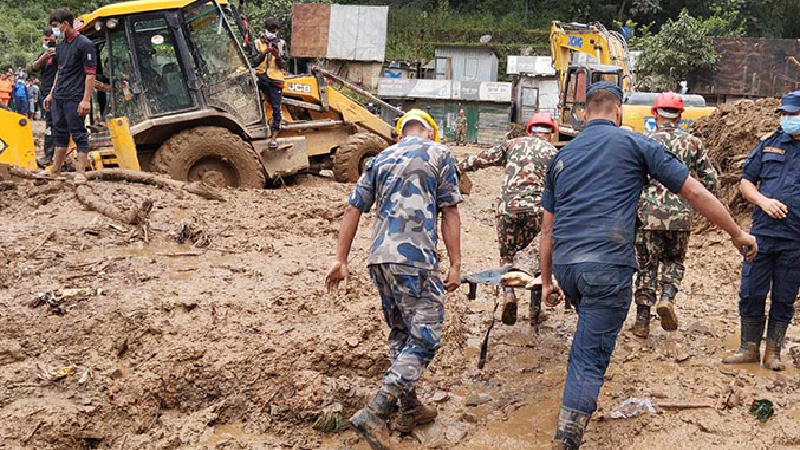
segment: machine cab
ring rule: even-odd
[[[99,59],[98,80],[108,86],[107,93],[97,92],[96,117],[128,116],[138,145],[157,144],[163,140],[163,136],[174,132],[175,124],[185,121],[210,120],[216,119],[234,122],[239,129],[264,126],[264,115],[255,79],[247,58],[229,20],[232,15],[225,0],[147,0],[109,5],[79,19],[82,31],[97,44]]]
[[[624,79],[623,68],[616,66],[590,65],[588,66],[571,66],[567,70],[565,87],[561,97],[561,123],[559,129],[560,133],[568,136],[573,137],[584,128],[584,112],[586,104],[586,88],[594,82],[603,81],[608,81],[616,84],[622,88]]]

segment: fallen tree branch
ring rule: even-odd
[[[211,188],[199,182],[184,182],[145,172],[141,172],[113,169],[94,172],[90,172],[86,173],[87,180],[124,181],[148,185],[168,189],[183,190],[207,199],[225,201],[225,197]]]
[[[79,202],[88,209],[95,211],[117,221],[133,225],[137,225],[137,216],[136,211],[123,211],[99,197],[92,189],[89,185],[78,185],[75,190],[76,197]]]

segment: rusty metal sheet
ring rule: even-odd
[[[327,57],[328,41],[331,11],[331,4],[293,4],[292,35],[290,54],[295,57],[323,58]]]
[[[778,96],[791,91],[800,90],[800,65],[794,63],[791,58],[800,61],[800,40],[792,39],[733,38],[715,38],[714,43],[719,59],[714,70],[696,74],[689,87],[693,93],[704,94],[714,94],[768,96]]]

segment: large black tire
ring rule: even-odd
[[[342,144],[333,156],[333,168],[334,178],[339,182],[356,182],[363,171],[365,162],[387,148],[389,144],[384,139],[377,135],[370,133],[358,133],[350,136],[346,142]]]
[[[151,171],[163,173],[177,180],[190,181],[200,180],[212,185],[246,188],[263,188],[265,184],[265,177],[262,165],[253,148],[239,136],[224,128],[209,126],[201,126],[177,133],[164,142],[155,154],[151,164]]]

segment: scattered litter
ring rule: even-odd
[[[41,365],[37,364],[39,372],[37,376],[40,380],[51,381],[57,381],[65,378],[72,375],[76,372],[76,367],[71,364],[67,366],[61,368],[48,371],[49,370],[44,369]]]
[[[334,432],[340,429],[344,423],[343,414],[343,405],[336,403],[325,408],[320,414],[317,420],[313,426],[314,429],[325,433]]]
[[[641,414],[653,414],[657,413],[657,409],[650,398],[628,398],[611,411],[606,414],[606,417],[612,419],[622,419],[634,417]]]
[[[767,399],[757,399],[759,400],[754,400],[749,410],[749,413],[754,415],[762,424],[767,422],[766,421],[774,415],[774,409],[773,402]]]

